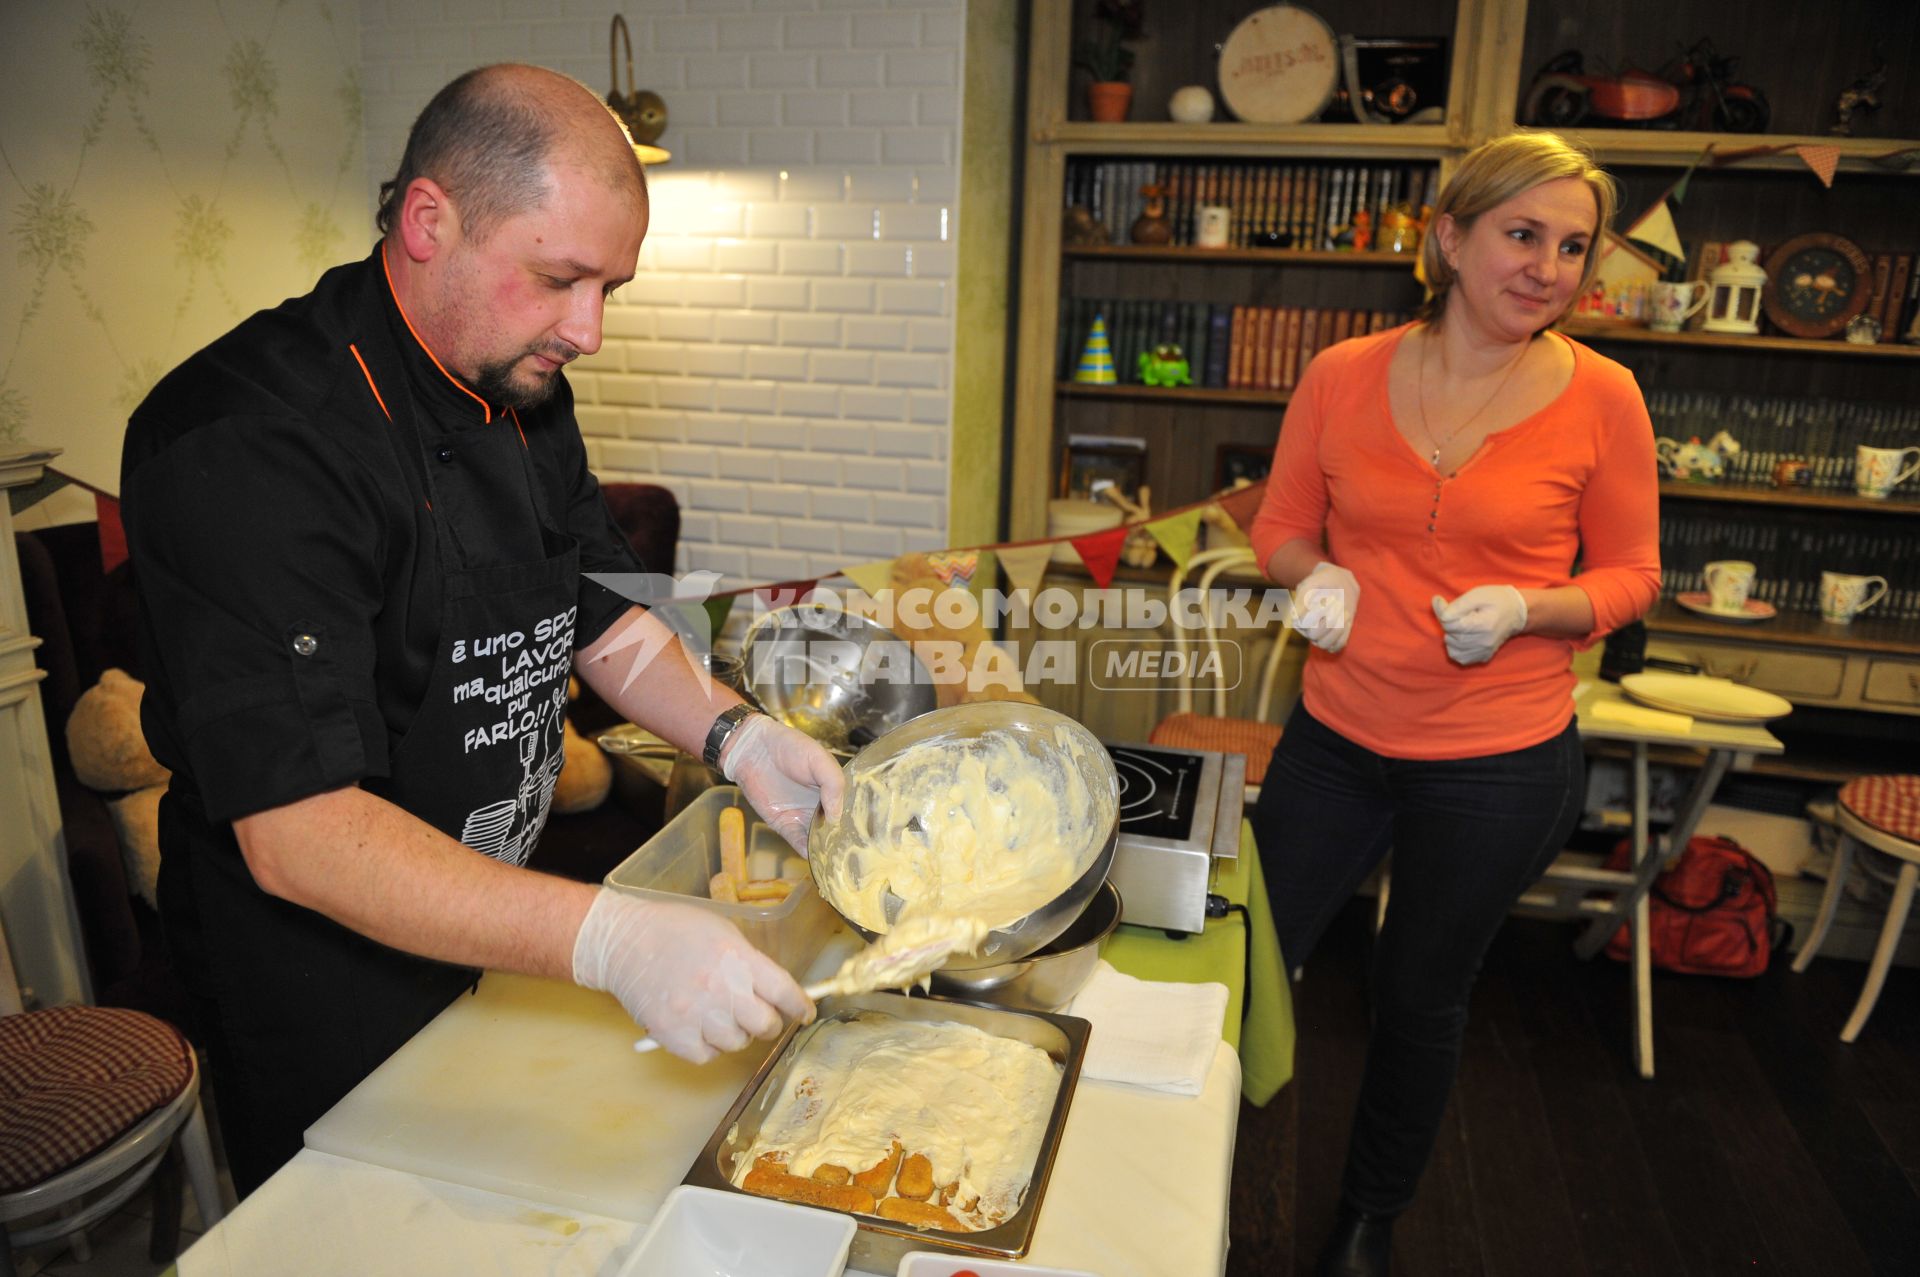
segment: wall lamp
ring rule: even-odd
[[[672,158],[669,151],[655,144],[667,125],[667,108],[662,98],[652,91],[635,91],[630,36],[623,15],[615,14],[611,20],[610,37],[610,76],[612,83],[607,99],[608,105],[627,130],[637,158],[644,165],[666,164]],[[626,60],[626,92],[620,90],[619,57],[623,46]]]

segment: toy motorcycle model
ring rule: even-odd
[[[1766,130],[1771,109],[1760,88],[1731,80],[1735,58],[1719,56],[1705,37],[1654,73],[1631,69],[1616,75],[1586,75],[1579,51],[1566,51],[1550,60],[1535,77],[1520,114],[1527,123],[1546,127],[1646,127],[1754,134]]]

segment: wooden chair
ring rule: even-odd
[[[1883,775],[1857,778],[1840,789],[1837,813],[1840,836],[1814,929],[1792,963],[1794,972],[1803,972],[1810,965],[1827,934],[1844,889],[1856,842],[1893,856],[1901,863],[1862,993],[1840,1035],[1843,1042],[1854,1042],[1873,1010],[1904,929],[1920,874],[1920,775]]]
[[[199,1071],[193,1048],[179,1032],[157,1018],[122,1008],[64,1006],[0,1017],[0,1277],[13,1275],[12,1250],[66,1237],[77,1261],[91,1257],[84,1231],[107,1218],[140,1191],[177,1146],[206,1227],[225,1215],[199,1096]],[[175,1193],[154,1215],[151,1253],[156,1262],[174,1259],[179,1237],[179,1196]]]
[[[1184,663],[1176,695],[1176,712],[1159,721],[1149,734],[1149,743],[1174,748],[1200,749],[1242,754],[1247,758],[1246,783],[1250,796],[1257,793],[1274,747],[1282,733],[1282,725],[1268,721],[1278,671],[1291,631],[1282,625],[1264,662],[1253,718],[1229,716],[1227,674],[1213,607],[1202,608],[1204,642],[1213,675],[1210,714],[1195,710],[1194,680]],[[1258,570],[1252,550],[1242,547],[1224,547],[1200,551],[1172,573],[1168,596],[1171,607],[1182,591],[1189,572],[1199,569],[1198,589],[1203,599],[1222,574],[1235,568]],[[1195,640],[1176,620],[1174,630],[1177,649],[1187,656]]]

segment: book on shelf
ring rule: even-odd
[[[1282,338],[1283,356],[1281,372],[1280,389],[1290,391],[1297,384],[1300,367],[1300,345],[1303,327],[1303,309],[1299,307],[1286,307],[1284,311],[1284,330]]]
[[[1229,360],[1226,384],[1229,388],[1242,388],[1247,384],[1246,373],[1246,316],[1249,308],[1243,305],[1234,305],[1230,311]]]
[[[1231,308],[1220,304],[1208,306],[1208,331],[1204,379],[1196,374],[1195,380],[1211,388],[1224,388],[1229,384],[1227,378],[1228,361],[1230,350]]]
[[[1273,323],[1275,312],[1273,307],[1257,307],[1255,317],[1255,326],[1252,338],[1253,353],[1249,375],[1249,384],[1255,388],[1266,388],[1269,384],[1269,375],[1273,357]]]
[[[1891,253],[1876,253],[1871,256],[1871,285],[1868,302],[1863,314],[1874,318],[1882,324],[1884,333],[1885,323],[1884,313],[1886,309],[1893,265]]]
[[[1882,324],[1882,341],[1897,341],[1900,336],[1899,325],[1905,308],[1904,303],[1914,262],[1913,253],[1898,253],[1891,255],[1888,289],[1878,316]]]

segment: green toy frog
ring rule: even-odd
[[[1192,384],[1188,362],[1182,348],[1176,344],[1167,343],[1158,345],[1150,352],[1143,351],[1138,357],[1138,367],[1141,380],[1148,386],[1176,386]]]

